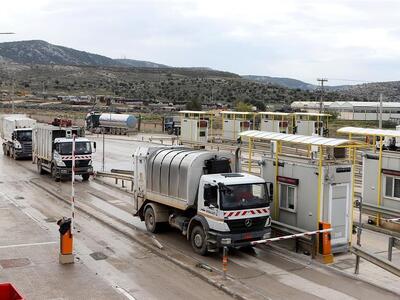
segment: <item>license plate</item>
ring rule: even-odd
[[[247,240],[252,239],[253,236],[252,233],[246,233],[244,234],[243,235],[243,239]]]

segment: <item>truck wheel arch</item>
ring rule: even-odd
[[[149,206],[152,207],[153,210],[156,218],[156,222],[168,222],[169,214],[168,208],[165,206],[157,203],[151,202],[149,202],[143,206],[143,209],[140,214],[140,217],[144,219],[144,213]]]
[[[201,225],[203,228],[206,235],[209,230],[209,226],[207,221],[204,216],[196,215],[190,221],[188,226],[187,235],[187,240],[189,240],[193,229],[196,225]]]

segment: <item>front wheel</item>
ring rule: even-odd
[[[55,166],[52,166],[51,170],[51,174],[53,178],[54,178],[56,182],[59,182],[61,180],[57,175],[57,170]]]
[[[201,255],[203,256],[207,254],[207,246],[206,235],[202,226],[195,226],[191,233],[191,244],[193,249],[196,253]]]
[[[90,177],[90,174],[82,174],[82,177],[83,181],[88,181]]]

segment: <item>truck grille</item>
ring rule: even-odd
[[[90,160],[75,160],[75,167],[78,168],[83,167],[87,167],[89,164]],[[69,161],[64,161],[65,164],[67,168],[71,168],[72,166],[72,160],[67,160]]]
[[[32,154],[32,142],[23,142],[25,143],[21,143],[22,151],[24,153],[28,154]]]
[[[230,229],[231,233],[243,233],[261,230],[264,228],[266,222],[268,217],[257,217],[253,218],[247,218],[235,220],[227,220],[225,221]],[[246,226],[246,221],[247,219],[251,220],[251,224],[250,226]]]

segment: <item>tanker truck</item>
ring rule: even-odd
[[[82,176],[83,181],[87,181],[93,172],[92,161],[92,148],[91,143],[88,139],[84,138],[84,129],[79,127],[73,126],[63,127],[62,124],[71,124],[71,122],[58,122],[59,126],[55,126],[50,124],[37,124],[33,130],[33,162],[36,163],[39,174],[49,173],[57,181],[70,178],[72,174],[72,159],[73,137],[75,134],[75,174]],[[96,148],[95,142],[93,147]]]
[[[137,119],[135,116],[127,114],[105,113],[93,112],[88,113],[85,119],[86,123],[86,129],[93,133],[105,133],[121,135],[125,135],[134,130],[137,123]]]
[[[1,138],[3,139],[3,151],[4,155],[12,157],[16,160],[20,158],[32,158],[32,127],[36,124],[36,120],[29,118],[23,114],[11,114],[1,116],[0,121]]]
[[[270,208],[272,185],[261,178],[253,175],[239,172],[239,159],[228,153],[189,149],[179,147],[141,146],[135,150],[133,167],[134,173],[134,216],[138,216],[144,222],[148,231],[154,233],[164,226],[170,226],[179,230],[190,242],[195,253],[205,255],[209,252],[215,252],[225,245],[232,247],[250,246],[250,242],[270,237],[271,228]]]

